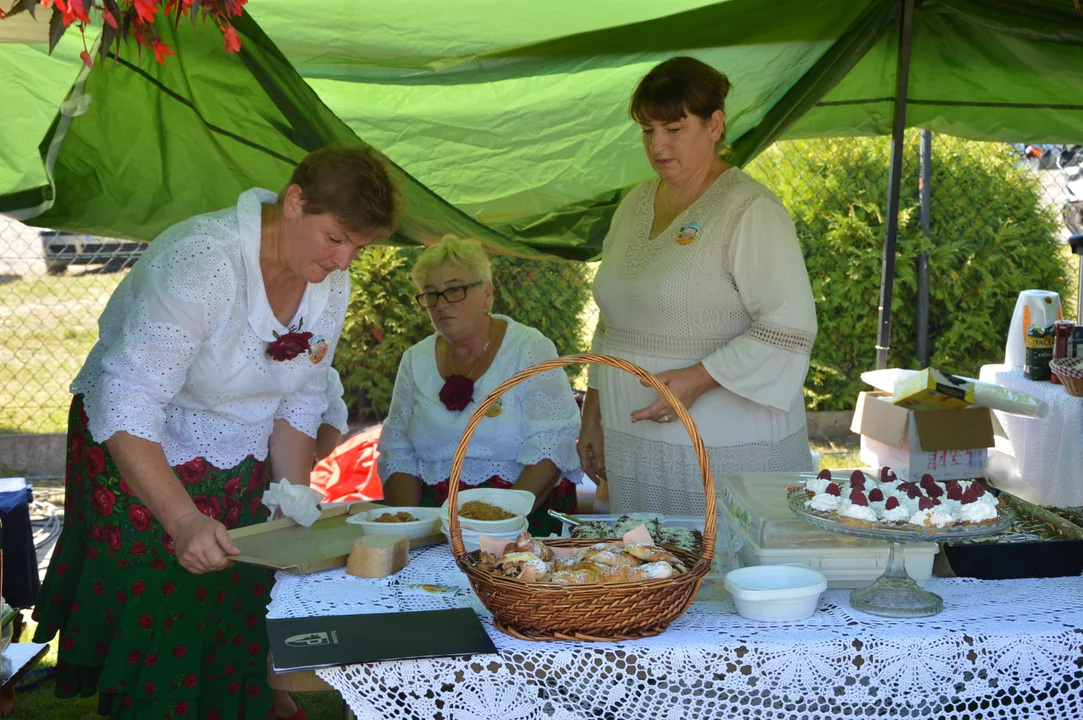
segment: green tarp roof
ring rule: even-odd
[[[898,0],[670,0],[522,3],[487,0],[393,3],[329,0],[309,6],[283,0],[254,0],[237,26],[244,44],[240,55],[226,55],[216,27],[161,24],[162,37],[180,51],[164,65],[126,49],[116,65],[82,73],[64,114],[56,112],[79,68],[79,36],[70,32],[51,59],[40,46],[0,45],[0,211],[26,216],[34,224],[91,233],[147,239],[186,216],[233,204],[240,191],[255,184],[278,189],[294,163],[315,147],[366,142],[383,151],[400,169],[408,210],[396,241],[413,244],[449,231],[481,237],[500,251],[586,259],[595,255],[620,194],[651,175],[626,105],[635,83],[652,65],[674,54],[692,54],[727,72],[735,87],[727,103],[728,138],[738,162],[745,162],[777,138],[890,133],[898,43]],[[975,139],[1036,142],[1083,142],[1083,16],[1069,0],[944,0],[918,3],[914,18],[908,125]]]

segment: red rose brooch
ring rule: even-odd
[[[266,350],[267,355],[276,361],[288,361],[309,350],[311,339],[314,335],[310,332],[302,332],[303,317],[296,328],[290,328],[286,334],[280,335],[274,331],[275,341],[269,344]]]
[[[452,374],[446,380],[439,394],[439,398],[449,411],[458,412],[466,408],[472,400],[475,382],[469,378],[460,374]]]

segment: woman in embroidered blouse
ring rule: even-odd
[[[400,363],[388,417],[384,422],[379,443],[378,467],[387,503],[400,506],[439,506],[446,498],[453,455],[476,404],[504,380],[526,367],[558,356],[552,342],[537,331],[502,315],[492,315],[493,289],[489,260],[478,242],[448,236],[421,254],[411,273],[418,290],[417,302],[428,311],[436,332],[407,350]],[[473,434],[461,476],[462,488],[487,487],[526,489],[536,494],[537,502],[530,518],[531,533],[548,535],[555,523],[544,511],[549,508],[577,513],[576,488],[567,475],[579,473],[575,443],[579,427],[579,414],[566,373],[558,369],[536,376],[510,389]]]
[[[264,463],[269,462],[274,476],[306,485],[312,465],[314,439],[327,405],[325,387],[351,290],[347,266],[366,245],[390,235],[394,222],[394,188],[387,169],[372,151],[356,148],[317,151],[301,161],[281,195],[257,188],[240,194],[237,206],[186,220],[164,231],[118,286],[99,321],[99,339],[74,382],[69,422],[65,520],[35,612],[38,643],[61,633],[56,691],[61,697],[99,693],[99,712],[114,718],[304,716],[286,696],[274,711],[267,682],[265,614],[272,574],[251,566],[230,566],[225,555],[237,552],[226,531],[263,520]]]
[[[802,389],[817,328],[812,292],[793,224],[777,196],[717,154],[725,134],[724,100],[731,86],[723,74],[696,59],[678,56],[655,67],[641,80],[631,100],[630,115],[641,125],[643,145],[658,178],[639,185],[620,203],[603,244],[602,260],[594,282],[594,296],[601,312],[591,351],[624,358],[654,373],[688,407],[706,444],[716,482],[729,473],[809,470],[811,465]],[[698,465],[685,428],[658,394],[622,371],[591,366],[579,445],[583,471],[601,483],[607,482],[612,512],[702,513],[704,500]]]

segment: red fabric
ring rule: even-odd
[[[382,484],[377,471],[379,428],[372,432],[361,432],[339,445],[329,456],[318,463],[311,476],[311,486],[324,493],[326,503],[350,501],[374,501],[383,499]]]

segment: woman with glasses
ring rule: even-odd
[[[439,506],[446,499],[453,456],[473,410],[495,387],[515,373],[537,363],[558,357],[553,343],[536,330],[492,312],[493,288],[489,260],[479,242],[447,236],[421,254],[411,273],[418,290],[415,301],[428,312],[436,332],[407,350],[399,365],[389,414],[383,425],[378,466],[388,504],[402,506]],[[471,438],[461,477],[463,489],[481,487],[512,488],[532,491],[538,500],[529,519],[531,533],[545,535],[560,525],[544,512],[550,508],[570,513],[577,512],[575,484],[568,477],[580,475],[576,443],[579,429],[579,414],[566,373],[558,369],[531,378],[509,390],[488,413]]]

